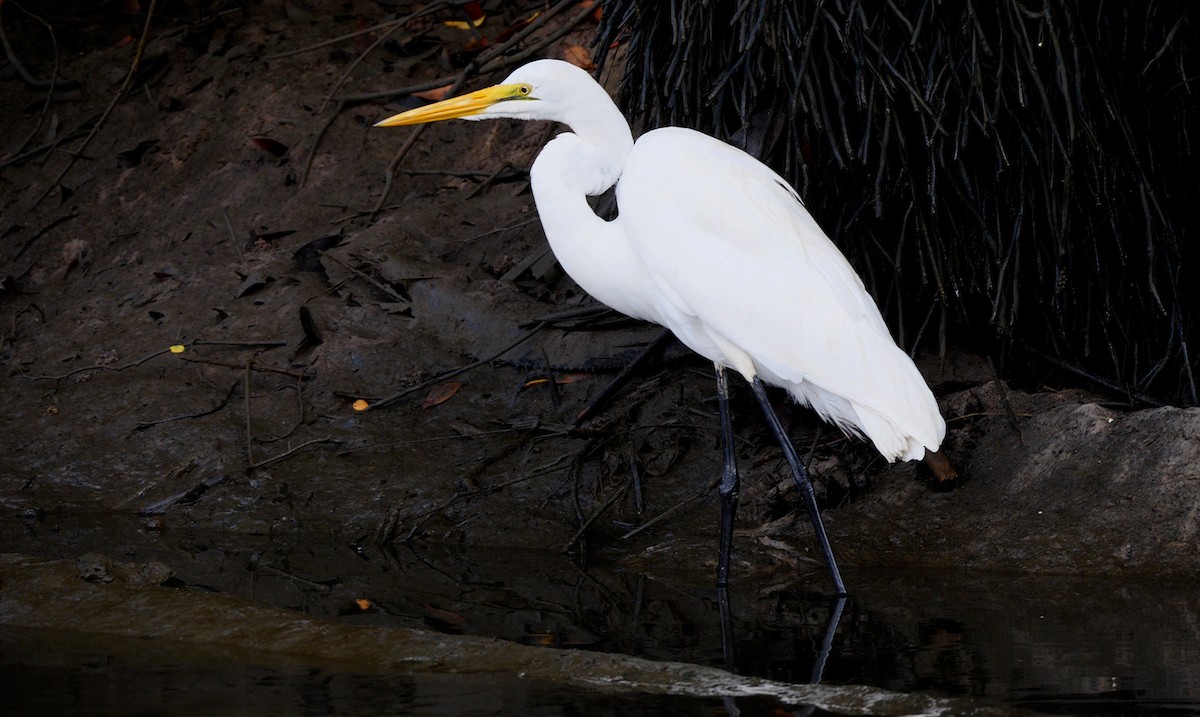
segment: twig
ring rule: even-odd
[[[513,426],[513,427],[477,432],[417,439],[411,439],[372,444],[367,444],[341,450],[335,455],[339,457],[353,453],[369,450],[377,450],[386,448],[471,439],[527,430],[527,427]],[[559,436],[565,433],[559,430]]]
[[[143,357],[118,366],[114,366],[103,364],[97,364],[78,368],[60,375],[51,375],[25,376],[30,380],[61,380],[82,372],[95,370],[120,371],[140,365],[156,357],[169,352],[169,349],[163,349],[151,353]]]
[[[68,81],[58,82],[59,58],[57,45],[52,26],[41,18],[27,10],[14,1],[11,4],[45,27],[50,34],[54,51],[54,65],[50,81],[35,79],[22,64],[11,46],[2,22],[0,22],[0,41],[3,45],[6,57],[22,80],[28,87],[36,89],[48,88],[52,91],[56,88],[70,88],[74,83]],[[47,99],[47,107],[49,103],[49,93]],[[0,2],[0,10],[4,4]]]
[[[238,381],[235,381],[230,387],[226,395],[217,405],[210,409],[196,413],[184,414],[172,416],[151,421],[144,421],[140,422],[135,426],[134,430],[143,430],[150,427],[171,421],[197,418],[209,415],[221,410],[228,404],[232,396],[238,385]]]
[[[267,438],[255,438],[259,443],[264,444],[277,442],[291,436],[303,424],[305,409],[302,392],[303,386],[303,378],[298,376],[295,387],[283,387],[284,389],[289,388],[294,388],[297,402],[297,418],[290,429],[280,435]]]
[[[363,35],[400,26],[425,15],[431,14],[444,8],[447,4],[443,2],[429,3],[423,8],[405,17],[379,24],[304,47],[267,56],[262,59],[267,61],[281,59],[315,50]]]
[[[288,342],[276,340],[246,341],[237,341],[215,340],[198,339],[189,344],[193,347],[198,346],[221,346],[244,347],[267,348],[274,348],[286,346]]]
[[[264,459],[257,463],[250,463],[249,469],[255,469],[262,468],[281,460],[311,445],[323,443],[341,443],[341,440],[330,437],[324,437],[310,440],[300,444],[288,450],[274,456]]]
[[[370,220],[374,222],[376,215],[380,212],[390,193],[397,168],[414,145],[428,125],[422,124],[414,127],[408,138],[395,155],[385,170],[385,185],[375,206],[370,213]],[[461,82],[455,85],[449,94],[454,94]]]
[[[468,200],[476,196],[484,190],[490,187],[495,180],[501,175],[513,169],[512,165],[506,162],[490,173],[474,188],[463,199]]]
[[[322,138],[345,107],[346,101],[339,100],[334,110],[325,121],[317,132],[307,155],[304,165],[300,181],[300,188],[303,189],[305,185]]]
[[[512,65],[534,54],[569,32],[594,11],[590,6],[578,13],[557,30],[524,51],[508,55],[504,54],[559,13],[575,4],[576,0],[563,0],[549,9],[526,27],[502,43],[484,52],[455,76],[434,87],[450,85],[446,93],[447,98],[454,96],[467,80],[476,75],[484,75]],[[376,205],[371,214],[373,218],[380,211],[390,192],[397,168],[427,125],[418,125],[390,163],[386,171],[384,188]]]
[[[251,361],[249,369],[255,371],[280,374],[296,378],[300,378],[304,376],[305,372],[285,369],[264,365]],[[178,356],[181,361],[211,365],[228,368],[243,368],[243,365],[230,362],[225,362],[214,359],[197,357]]]
[[[369,408],[373,410],[385,406],[413,393],[429,387],[482,365],[490,363],[531,338],[548,325],[545,323],[540,323],[513,342],[488,357],[480,359],[455,369],[446,372],[426,381],[398,392],[371,404]]]
[[[40,130],[49,112],[54,90],[60,87],[67,87],[73,84],[68,82],[60,83],[58,79],[59,69],[59,55],[56,38],[52,26],[41,18],[13,2],[13,5],[44,26],[51,38],[54,60],[51,78],[48,82],[37,80],[31,76],[18,61],[15,53],[11,47],[3,26],[2,18],[0,18],[0,39],[3,43],[7,58],[29,87],[46,87],[47,91],[42,110],[34,127],[26,139],[13,151],[12,155],[17,155],[25,149],[33,140]]]
[[[93,117],[84,122],[78,127],[57,137],[52,141],[35,148],[11,156],[0,162],[0,169],[17,164],[38,155],[54,149],[63,142],[69,141],[85,134],[90,128],[90,124],[98,118]]]
[[[141,62],[155,9],[157,4],[157,0],[151,0],[142,33],[130,68],[121,86],[104,112],[79,147],[70,154],[70,158],[66,165],[35,201],[34,206],[38,205],[59,184],[73,166],[77,159],[95,136],[107,118],[132,85],[133,81]]]
[[[1083,378],[1118,394],[1126,396],[1130,403],[1137,401],[1152,407],[1162,407],[1167,405],[1141,392],[1134,391],[1130,388],[1119,383],[1090,372],[1080,367],[1068,363],[1058,358],[1049,355],[1030,346],[1025,346],[1026,350],[1048,362],[1053,364],[1071,373]]]
[[[615,490],[604,503],[600,506],[585,520],[581,524],[577,531],[567,542],[562,548],[562,552],[568,552],[580,539],[589,526],[602,514],[606,511],[618,500],[624,497],[629,492],[630,482],[626,481],[621,488]]]
[[[256,569],[261,572],[270,573],[285,578],[294,582],[301,583],[310,588],[326,592],[332,589],[330,584],[328,584],[303,578],[270,565],[261,565]]]
[[[377,281],[365,273],[351,266],[347,263],[329,252],[324,252],[322,256],[331,259],[360,278],[366,281],[398,303],[410,303],[393,290]]]
[[[458,492],[443,501],[438,505],[409,517],[418,520],[399,542],[406,543],[411,541],[419,529],[434,515],[460,501],[482,496],[525,481],[562,470],[560,465],[569,453],[541,467],[517,477],[490,486],[469,491]],[[394,537],[394,528],[398,518],[393,524],[392,535],[383,535],[384,542]]]
[[[452,85],[452,89],[446,93],[450,97],[464,81],[475,75],[482,75],[507,67],[536,52],[560,37],[586,18],[594,9],[581,12],[567,22],[565,30],[537,43],[523,53],[507,58],[501,56],[567,8],[575,4],[578,0],[561,0],[558,4],[548,9],[523,29],[503,42],[483,52],[458,74],[442,77],[415,85],[390,90],[350,95],[340,95],[331,99],[358,102],[408,95],[421,91]]]
[[[164,513],[176,504],[188,505],[195,502],[210,489],[227,481],[227,477],[223,475],[218,475],[206,479],[191,487],[148,505],[138,510],[137,515],[145,517],[159,515]]]
[[[324,111],[328,106],[337,90],[341,88],[355,68],[376,48],[382,44],[411,19],[415,19],[419,13],[432,13],[445,3],[432,3],[416,13],[411,14],[401,22],[393,22],[367,47],[358,54],[331,88],[324,100],[320,111]],[[343,103],[339,102],[339,109]]]
[[[671,507],[635,528],[620,536],[622,540],[630,538],[660,522],[684,507],[689,503],[701,499],[715,489],[721,483],[719,478],[712,481],[702,490],[691,497],[683,499]]]
[[[247,461],[248,465],[252,468],[254,467],[253,448],[253,442],[251,420],[251,395],[250,368],[252,361],[252,357],[247,357],[244,364],[244,373],[243,377],[244,389],[244,407]]]

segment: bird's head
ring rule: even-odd
[[[472,120],[507,118],[526,120],[550,120],[572,125],[572,113],[585,109],[597,102],[612,104],[606,93],[587,72],[567,62],[556,60],[539,60],[518,68],[503,82],[497,85],[398,114],[378,122],[375,126],[384,127],[419,124],[457,118]]]

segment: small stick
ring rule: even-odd
[[[225,475],[218,475],[206,479],[187,489],[150,504],[138,510],[137,515],[145,517],[150,516],[161,515],[176,504],[188,504],[196,502],[199,498],[211,488],[223,483],[228,479]]]
[[[600,506],[583,522],[575,533],[562,548],[562,552],[569,552],[572,547],[579,541],[588,527],[602,514],[606,511],[618,500],[626,495],[631,485],[627,480],[620,489],[614,491],[604,503]]]
[[[405,24],[410,21],[442,9],[446,6],[445,2],[430,3],[423,8],[405,17],[379,24],[304,47],[267,56],[262,59],[267,61],[281,59],[315,50],[363,35]]]
[[[0,20],[0,40],[3,44],[8,59],[24,80],[31,87],[43,87],[48,88],[42,110],[34,127],[24,141],[13,151],[12,155],[16,155],[26,148],[34,139],[41,129],[48,114],[55,88],[68,87],[73,83],[59,81],[59,54],[56,38],[52,26],[40,17],[14,3],[14,6],[21,10],[45,27],[50,37],[54,53],[54,62],[50,81],[40,81],[30,75],[19,62],[4,30],[2,20]]]
[[[713,480],[702,490],[690,498],[686,498],[646,522],[622,535],[620,539],[624,540],[630,538],[647,529],[670,516],[691,502],[701,499],[713,490],[716,489],[720,482],[720,478]]]
[[[38,205],[54,188],[58,186],[87,146],[96,135],[107,118],[118,103],[128,91],[131,86],[142,59],[157,1],[151,0],[142,33],[132,62],[123,83],[98,121],[92,126],[91,130],[80,146],[71,154],[67,164],[34,202],[34,206]]]
[[[143,357],[119,366],[115,366],[99,364],[89,366],[81,367],[60,375],[50,375],[26,376],[30,380],[61,380],[79,373],[94,370],[119,371],[136,366],[140,365],[156,357],[169,352],[169,349],[164,349],[150,353]]]
[[[562,469],[559,465],[566,456],[564,455],[541,467],[517,477],[483,488],[456,493],[448,498],[438,505],[410,517],[414,519],[419,519],[399,542],[405,543],[410,542],[420,528],[434,515],[444,510],[457,502],[486,495],[512,485],[555,472]],[[394,521],[390,512],[388,518],[385,522],[391,521],[391,534],[394,535],[395,525],[399,522],[398,513]],[[382,525],[377,533],[385,532]]]
[[[330,437],[324,437],[310,440],[305,442],[274,456],[264,459],[257,463],[251,463],[250,468],[255,469],[261,468],[281,460],[311,445],[323,443],[341,443],[341,440]]]
[[[324,252],[322,256],[331,259],[360,278],[366,281],[376,288],[386,294],[395,301],[399,303],[410,303],[397,294],[390,288],[382,284],[363,272],[351,266],[347,263],[329,252]]]
[[[140,422],[135,426],[134,430],[143,430],[150,427],[171,421],[203,417],[219,411],[227,405],[238,385],[236,380],[230,387],[225,397],[214,407],[210,409],[196,413],[176,415],[151,421],[144,421]]]
[[[251,468],[254,468],[253,449],[253,441],[251,423],[251,397],[250,368],[252,361],[251,357],[247,357],[244,366],[244,407],[245,421],[246,443],[247,461]]]
[[[463,366],[446,372],[426,381],[398,392],[371,404],[369,408],[374,409],[380,408],[412,393],[419,391],[480,366],[494,361],[504,354],[531,338],[547,325],[543,322],[537,325],[515,341],[488,357],[470,363]]]
[[[303,189],[305,185],[311,169],[317,150],[324,135],[341,112],[345,107],[347,103],[343,100],[339,100],[334,110],[322,125],[316,134],[305,161],[300,181],[300,188]]]
[[[257,363],[252,361],[249,368],[255,371],[281,374],[295,378],[302,378],[306,372],[278,368]],[[206,358],[180,356],[179,360],[228,368],[243,368],[243,365]]]

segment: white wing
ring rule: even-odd
[[[617,187],[619,223],[658,288],[658,314],[683,342],[703,355],[750,376],[759,375],[769,383],[786,386],[798,398],[844,429],[866,434],[886,458],[921,458],[925,448],[936,449],[946,430],[932,394],[907,355],[896,346],[876,306],[852,267],[778,175],[745,153],[705,135],[681,128],[666,128],[645,134],[635,145]]]

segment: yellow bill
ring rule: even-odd
[[[418,124],[474,116],[501,102],[531,99],[532,88],[526,84],[507,84],[494,86],[401,113],[376,123],[375,127],[386,127]]]

